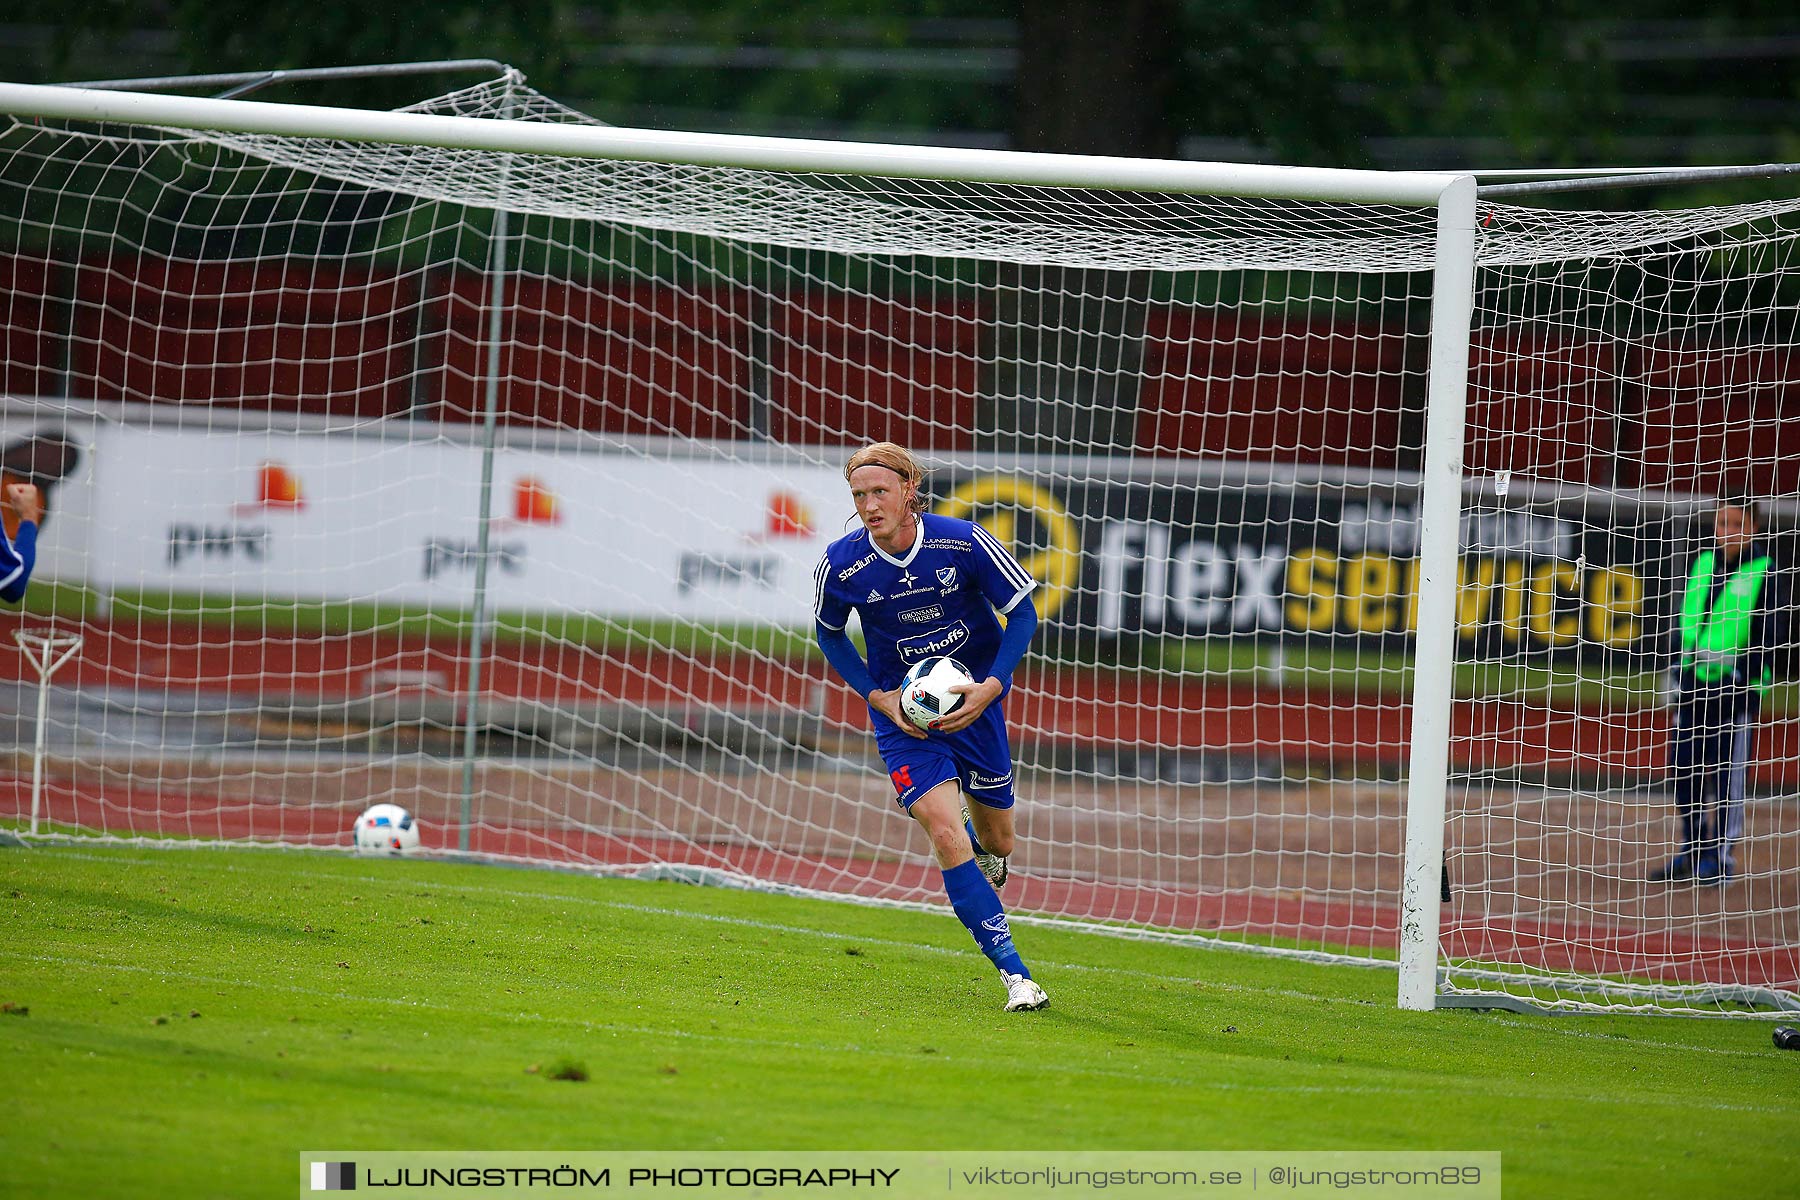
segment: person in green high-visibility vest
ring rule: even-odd
[[[1735,847],[1742,834],[1746,774],[1752,757],[1761,699],[1773,679],[1776,659],[1786,640],[1786,578],[1760,536],[1765,522],[1757,504],[1723,497],[1715,508],[1712,544],[1696,556],[1689,570],[1678,615],[1679,646],[1671,675],[1673,706],[1669,748],[1672,786],[1680,819],[1681,847],[1675,856],[1649,874],[1651,882],[1725,884],[1737,873]]]

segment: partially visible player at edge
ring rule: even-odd
[[[1014,841],[1012,759],[1001,701],[1038,625],[1033,578],[995,538],[973,522],[924,513],[923,471],[908,449],[884,441],[857,450],[844,470],[862,527],[829,545],[815,573],[815,616],[817,641],[840,676],[868,701],[877,744],[903,809],[926,830],[953,910],[1000,973],[1007,990],[1006,1011],[1039,1009],[1049,1002],[1013,946],[1005,911],[995,890],[1005,882]],[[960,687],[965,703],[923,732],[901,713],[899,685],[914,662],[941,655],[957,658],[978,682]],[[869,657],[866,664],[845,631],[851,611],[859,613]],[[995,611],[1007,617],[1004,634]]]
[[[4,503],[17,518],[16,532],[9,535],[0,524],[0,600],[17,605],[24,598],[35,563],[38,526],[44,512],[38,487],[25,483],[11,483],[4,487]]]
[[[1679,644],[1672,674],[1673,707],[1669,744],[1670,780],[1680,818],[1680,852],[1648,875],[1651,882],[1725,885],[1737,874],[1736,844],[1743,834],[1747,770],[1753,757],[1760,707],[1789,641],[1789,582],[1771,547],[1759,537],[1766,527],[1761,507],[1748,499],[1723,496],[1716,503],[1711,544],[1693,559],[1678,615]]]

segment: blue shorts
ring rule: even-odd
[[[1014,805],[1013,766],[1001,701],[994,702],[970,727],[952,734],[930,732],[924,741],[910,736],[894,726],[886,717],[871,710],[878,748],[897,793],[897,803],[907,811],[916,800],[946,780],[956,779],[967,797],[989,808],[1008,809]]]

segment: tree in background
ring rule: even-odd
[[[1624,17],[1597,16],[1579,0],[1525,0],[1487,7],[1398,0],[1377,7],[1336,0],[1008,0],[666,0],[653,4],[528,0],[485,4],[329,6],[290,0],[69,0],[20,25],[0,52],[0,74],[35,80],[489,56],[517,64],[542,91],[619,124],[988,145],[1055,151],[1241,159],[1314,165],[1444,168],[1791,160],[1800,156],[1800,24],[1789,0],[1738,0],[1729,15],[1696,16],[1673,0],[1642,0]],[[280,96],[341,103],[404,103],[424,94],[419,82],[336,84]]]
[[[1041,0],[1016,6],[1019,53],[1014,87],[1013,144],[1020,150],[1168,158],[1177,156],[1180,137],[1178,97],[1183,89],[1183,15],[1180,0]]]
[[[218,73],[269,69],[482,57],[508,61],[553,78],[560,73],[565,40],[559,31],[570,7],[564,0],[507,0],[502,4],[457,0],[426,6],[380,3],[336,5],[297,0],[69,0],[54,17],[43,63],[42,78]],[[280,97],[357,106],[393,106],[413,102],[429,92],[416,79],[352,80],[333,83],[328,95],[314,85],[304,94]],[[132,45],[164,47],[173,53],[133,55]]]

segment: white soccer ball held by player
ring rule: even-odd
[[[921,729],[930,729],[938,721],[960,708],[965,703],[965,695],[953,689],[960,685],[971,686],[975,683],[969,672],[955,659],[942,655],[921,660],[912,666],[901,685],[901,707],[908,720]]]

